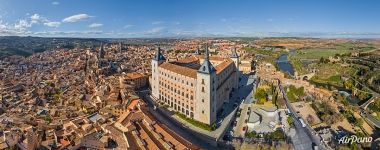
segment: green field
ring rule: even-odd
[[[331,45],[327,47],[322,47],[306,48],[298,50],[297,49],[297,54],[291,57],[302,59],[319,59],[322,57],[327,58],[336,54],[348,54],[352,52],[353,51],[365,52],[368,51],[375,49],[376,48],[372,46],[374,45],[361,43],[360,44],[349,42],[345,42],[347,43],[340,43],[335,45]]]
[[[292,57],[300,59],[320,59],[322,57],[327,58],[336,54],[346,54],[351,52],[351,50],[345,49],[324,49],[317,48],[313,49],[306,49],[298,50],[296,55],[293,55]]]

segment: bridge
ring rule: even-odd
[[[299,80],[308,80],[312,78],[315,74],[314,72],[312,73],[306,74],[298,76],[296,76],[296,79]]]
[[[316,71],[315,69],[312,69],[311,73],[300,75],[298,75],[298,72],[295,72],[295,78],[298,80],[309,80],[315,75]]]

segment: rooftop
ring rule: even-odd
[[[197,72],[198,70],[201,66],[201,62],[204,58],[204,56],[191,56],[186,58],[175,61],[162,63],[159,67],[163,68],[170,71],[192,78],[197,78]],[[228,66],[233,64],[232,60],[228,58],[224,58],[216,56],[210,56],[209,58],[209,62],[215,66],[216,73],[218,74],[228,67]]]

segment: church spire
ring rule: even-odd
[[[102,42],[100,46],[99,57],[100,59],[104,59],[104,57],[105,53],[103,44]]]

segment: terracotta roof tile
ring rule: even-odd
[[[197,78],[197,70],[192,69],[190,68],[177,65],[173,64],[169,62],[165,62],[158,67],[162,68],[176,73],[186,76],[187,76],[191,78]]]
[[[137,78],[144,77],[144,75],[136,72],[132,72],[134,73],[128,73],[126,74],[127,78],[133,79]]]
[[[223,70],[232,64],[233,64],[233,61],[230,59],[225,59],[225,60],[214,68],[217,70],[217,74],[221,73]]]

